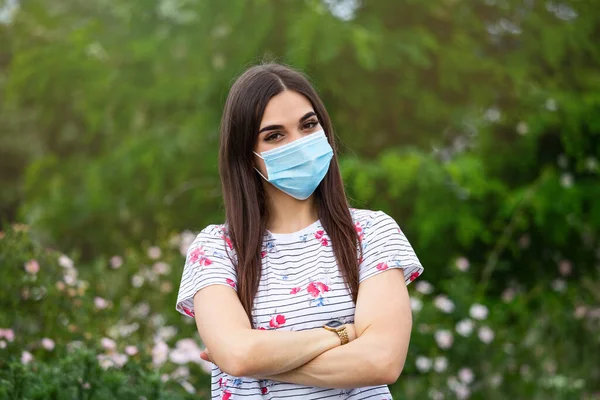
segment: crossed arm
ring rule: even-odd
[[[196,293],[194,300],[197,328],[210,353],[211,360],[223,371],[234,376],[245,376],[313,386],[332,388],[353,388],[393,383],[397,380],[403,368],[406,357],[412,324],[408,295],[402,270],[392,269],[367,279],[360,284],[355,313],[355,326],[357,338],[342,347],[337,336],[321,328],[297,332],[253,330],[234,290],[220,285],[209,286]]]

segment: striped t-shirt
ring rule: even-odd
[[[274,329],[298,331],[319,328],[332,319],[338,319],[345,323],[354,323],[355,306],[341,276],[328,235],[319,220],[296,233],[282,234],[266,232],[263,242],[262,254],[262,274],[252,313],[255,329]],[[381,211],[350,209],[363,249],[363,259],[360,265],[359,282],[392,268],[403,268],[406,284],[410,283],[422,273],[423,269],[413,249],[394,219]],[[224,225],[210,225],[199,233],[188,250],[175,309],[183,314],[194,318],[193,296],[198,290],[213,284],[227,285],[235,289],[237,284],[236,271],[227,254],[233,250]],[[244,399],[392,399],[391,393],[386,385],[348,389],[336,389],[315,387],[227,375],[213,364],[211,391],[213,399],[233,400]]]

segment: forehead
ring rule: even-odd
[[[310,111],[314,111],[311,103],[306,97],[296,92],[290,90],[286,90],[271,98],[266,107],[260,124],[261,127],[273,124],[277,125],[296,124],[300,118]]]

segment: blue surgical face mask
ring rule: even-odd
[[[299,200],[305,200],[314,192],[327,173],[333,155],[333,151],[323,130],[321,130],[275,149],[269,150],[256,155],[264,160],[268,179],[255,168],[260,175],[266,180],[282,191]]]

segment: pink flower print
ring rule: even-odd
[[[267,253],[266,251],[261,251],[261,258],[265,258],[265,257]]]
[[[228,383],[228,379],[223,379],[225,378],[221,377],[218,382],[220,388],[221,388],[227,385]]]
[[[194,263],[201,259],[204,255],[204,250],[201,248],[203,247],[196,247],[190,254],[190,263]]]
[[[228,278],[226,279],[226,283],[230,286],[235,289],[236,287],[236,283],[232,279]]]
[[[225,390],[222,395],[222,400],[227,400],[231,399],[232,395],[232,394],[229,390]]]
[[[261,394],[264,395],[268,394],[268,388],[266,387],[261,387]]]
[[[206,257],[202,257],[200,260],[200,265],[203,266],[210,266],[212,263],[212,261]]]
[[[191,317],[195,317],[195,315],[194,311],[191,310],[185,307],[182,307],[183,310],[185,314]]]
[[[269,324],[271,328],[278,328],[282,326],[286,321],[285,316],[284,316],[280,314],[272,318]]]
[[[206,257],[205,258],[205,253],[202,247],[197,247],[190,253],[190,257],[189,261],[193,264],[194,263],[199,262],[200,266],[208,266],[212,264],[212,261]]]
[[[292,295],[299,293],[301,291],[301,287],[297,287],[293,288],[290,292],[291,296]]]
[[[359,238],[361,240],[363,239],[364,235],[363,229],[361,225],[360,226],[360,222],[356,222],[355,224],[355,228]]]
[[[261,330],[268,330],[264,327],[259,327],[256,329]]]
[[[327,246],[329,244],[328,240],[325,236],[325,231],[321,230],[320,230],[315,233],[315,238],[320,241],[320,242],[323,246]]]
[[[312,282],[307,286],[307,290],[312,297],[318,297],[323,294],[321,293],[327,292],[329,291],[329,287],[325,284],[321,282]]]
[[[409,278],[411,282],[418,278],[420,275],[421,274],[417,271],[413,272],[410,276],[410,278]]]
[[[230,249],[233,249],[233,245],[230,238],[228,236],[224,235],[222,237],[225,241],[227,245]]]
[[[383,271],[388,269],[388,267],[387,263],[378,263],[376,267],[378,271]]]

